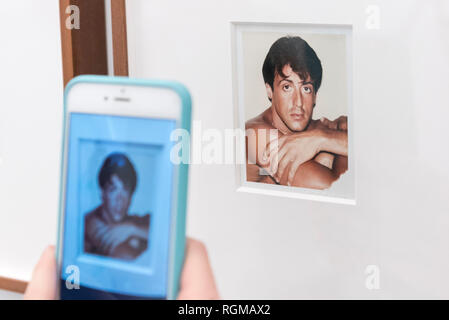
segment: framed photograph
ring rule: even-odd
[[[244,161],[238,162],[236,170],[238,191],[347,204],[355,204],[354,137],[352,94],[352,27],[348,25],[285,24],[233,22],[231,26],[232,34],[233,84],[235,119],[235,129],[245,130],[245,141],[237,145],[236,154],[245,154]]]

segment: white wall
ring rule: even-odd
[[[183,82],[190,88],[194,103],[194,120],[202,120],[202,128],[233,128],[230,21],[253,21],[305,23],[354,24],[354,109],[357,206],[348,206],[279,198],[236,192],[234,167],[229,165],[194,165],[191,169],[188,233],[205,241],[208,247],[221,294],[228,298],[449,298],[449,200],[449,156],[447,119],[449,115],[447,81],[449,77],[449,41],[447,35],[449,24],[449,6],[446,1],[386,0],[309,1],[299,0],[259,1],[163,1],[127,0],[130,70],[131,77],[173,78]],[[380,290],[369,291],[365,286],[365,267],[372,264],[380,266]],[[365,28],[366,9],[369,4],[379,5],[381,22],[379,31]]]
[[[230,298],[449,298],[449,200],[449,158],[447,117],[449,117],[447,81],[449,77],[449,41],[446,33],[449,26],[449,7],[446,1],[359,1],[198,1],[129,0],[127,4],[131,76],[177,79],[187,84],[194,98],[194,119],[202,119],[204,128],[233,128],[233,116],[230,35],[230,21],[354,23],[354,85],[357,203],[355,207],[239,193],[235,192],[234,166],[196,165],[191,168],[188,233],[206,241],[222,297]],[[28,280],[33,266],[45,245],[55,242],[57,211],[62,109],[62,81],[58,1],[7,1],[0,8],[0,71],[0,268],[0,275]],[[370,291],[365,288],[365,267],[370,264],[380,265],[382,290]],[[365,29],[366,5],[379,4],[381,11],[381,30]]]
[[[0,300],[19,300],[23,299],[23,295],[14,292],[2,290],[0,290]]]
[[[62,124],[62,101],[63,91],[59,15],[59,5],[57,0],[43,1],[26,0],[22,1],[4,1],[0,7],[0,37],[2,44],[0,51],[0,236],[0,276],[26,280],[30,280],[32,268],[47,244],[55,244],[59,185],[61,128]]]

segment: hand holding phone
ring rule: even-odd
[[[216,286],[206,250],[204,244],[199,241],[192,239],[187,239],[186,246],[186,257],[180,282],[180,287],[178,299],[189,300],[196,300],[219,299],[219,295]],[[32,278],[28,286],[24,295],[24,300],[51,300],[57,298],[57,269],[54,246],[49,246],[44,251],[34,269]]]

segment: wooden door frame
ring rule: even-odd
[[[83,74],[95,74],[108,75],[106,20],[105,1],[111,1],[111,20],[114,75],[125,76],[129,75],[128,66],[127,36],[126,19],[126,7],[125,0],[59,0],[60,25],[61,41],[63,76],[64,87],[73,77]],[[28,284],[26,281],[4,277],[0,276],[0,290],[5,290],[20,293],[24,293]],[[76,5],[79,9],[80,25],[79,29],[66,27],[66,22],[72,13],[69,6]]]
[[[62,54],[64,86],[74,77],[83,74],[94,74],[105,75],[109,74],[107,56],[107,46],[106,23],[108,23],[105,8],[105,0],[60,0],[60,22]],[[111,2],[111,20],[114,75],[123,76],[128,76],[128,62],[126,16],[126,7],[125,0],[106,0]],[[70,17],[71,12],[69,6],[75,5],[79,8],[80,24],[80,29],[70,29],[66,27],[66,22]]]

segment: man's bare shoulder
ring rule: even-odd
[[[95,233],[98,229],[100,227],[106,225],[106,223],[103,219],[101,215],[101,206],[97,207],[97,208],[86,214],[84,218],[85,228],[86,233],[90,234]]]
[[[98,207],[91,211],[86,214],[85,215],[85,219],[86,223],[91,223],[97,220],[101,220],[101,206]]]
[[[275,128],[271,123],[269,120],[269,116],[268,115],[270,108],[253,118],[246,121],[245,125],[245,129],[275,129]]]

